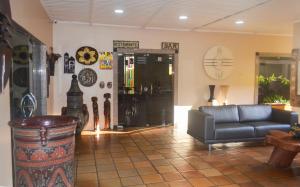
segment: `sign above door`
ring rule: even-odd
[[[113,51],[116,52],[118,48],[127,49],[139,49],[139,41],[131,41],[117,40],[113,40]]]
[[[171,42],[162,42],[161,45],[161,49],[175,50],[175,53],[178,53],[179,51],[179,43]]]

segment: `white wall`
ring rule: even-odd
[[[9,83],[8,83],[6,88],[2,94],[0,94],[0,111],[1,115],[0,120],[0,168],[0,186],[12,186],[12,174],[11,143],[11,136],[10,127],[8,126],[8,122],[10,119],[10,112],[9,87]]]
[[[10,0],[11,12],[12,17],[14,21],[15,21],[33,35],[49,47],[52,45],[52,23],[42,5],[40,0]]]
[[[228,100],[230,104],[250,104],[254,102],[255,70],[255,53],[260,52],[283,53],[290,53],[292,46],[292,37],[267,36],[223,33],[209,33],[189,32],[167,31],[150,30],[126,28],[95,26],[81,24],[67,23],[58,23],[53,26],[53,43],[54,51],[61,54],[68,51],[72,56],[80,46],[87,45],[93,46],[100,51],[112,51],[112,40],[136,40],[140,41],[140,48],[147,49],[159,49],[162,41],[176,42],[180,42],[178,82],[178,104],[184,106],[191,106],[195,108],[201,105],[206,105],[209,94],[208,85],[213,84],[219,85],[226,84],[230,86],[228,94]],[[235,58],[234,69],[231,76],[224,80],[218,81],[210,79],[205,73],[203,68],[202,61],[205,52],[211,47],[216,45],[223,45],[231,49]],[[62,106],[66,105],[66,97],[65,95],[70,84],[70,75],[63,74],[63,64],[61,59],[56,68],[56,74],[52,91],[54,101],[52,113],[59,113]],[[97,95],[100,99],[105,91],[99,89],[99,80],[93,88],[85,88],[81,87],[85,95],[85,103],[89,105],[89,111],[92,115],[90,96]],[[112,71],[104,72],[97,70],[100,80],[112,80]],[[76,62],[76,72],[78,72],[84,67]],[[94,65],[95,71],[98,65]],[[216,89],[216,95],[218,95],[218,89]],[[102,109],[102,103],[98,106]]]

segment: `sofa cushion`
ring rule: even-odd
[[[257,122],[248,122],[245,124],[253,126],[255,130],[255,136],[258,137],[263,137],[268,134],[269,131],[272,130],[279,130],[287,132],[290,130],[290,124],[280,123],[278,123],[270,121],[261,121]]]
[[[266,121],[270,119],[271,119],[272,109],[270,105],[239,105],[238,107],[238,111],[240,122],[255,121]]]
[[[255,137],[254,128],[253,126],[245,124],[235,123],[220,123],[215,125],[215,139],[219,140],[242,139],[247,138],[251,138]]]
[[[239,119],[237,107],[236,105],[228,105],[226,106],[205,106],[199,107],[199,110],[203,112],[207,113],[213,116],[214,116],[215,123],[226,123],[233,122],[231,123],[238,122],[239,122]]]

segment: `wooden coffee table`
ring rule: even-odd
[[[266,137],[266,142],[270,144],[274,145],[274,149],[268,162],[268,164],[269,164],[275,167],[280,167],[282,168],[289,167],[294,159],[298,152],[300,152],[300,140],[294,139],[291,134],[282,131],[274,130],[269,132],[269,133]]]

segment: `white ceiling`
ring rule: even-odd
[[[199,31],[230,32],[239,32],[263,34],[288,35],[292,35],[292,27],[294,22],[300,20],[300,0],[41,0],[44,7],[50,18],[53,20],[69,22],[79,22],[112,26],[134,27],[148,29],[169,29]],[[115,9],[123,9],[125,14],[119,15],[114,14]],[[186,15],[190,18],[184,21],[178,19],[178,15]],[[245,24],[241,25],[237,25],[233,22],[240,19],[244,20]]]

